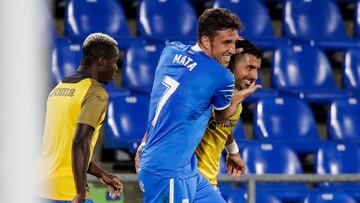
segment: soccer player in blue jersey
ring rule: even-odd
[[[204,133],[212,109],[214,109],[214,117],[217,122],[222,122],[237,112],[238,105],[242,100],[244,95],[234,92],[234,75],[225,67],[230,63],[230,58],[235,52],[235,43],[238,38],[238,30],[242,29],[242,25],[237,16],[225,9],[208,9],[200,16],[198,26],[198,43],[193,46],[175,42],[169,44],[163,51],[157,67],[150,101],[148,126],[145,145],[140,157],[139,183],[143,193],[143,199],[145,203],[179,202],[184,203],[193,202],[197,203],[220,202],[225,202],[220,195],[204,177],[197,171],[197,160],[194,153]],[[254,86],[249,91],[254,91],[260,86]]]

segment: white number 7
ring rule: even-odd
[[[162,82],[162,84],[166,86],[167,88],[160,99],[157,106],[155,115],[152,121],[152,126],[156,126],[155,125],[158,119],[160,113],[163,107],[171,95],[175,92],[178,87],[180,83],[168,76],[165,76]]]

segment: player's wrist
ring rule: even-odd
[[[225,146],[226,149],[228,154],[235,154],[239,153],[239,149],[237,144],[235,140],[233,142]]]

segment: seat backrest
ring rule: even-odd
[[[315,162],[315,169],[318,174],[327,174],[336,175],[344,173],[360,173],[360,149],[358,146],[350,144],[326,143],[324,143],[319,149],[316,156]]]
[[[123,82],[124,86],[130,89],[146,93],[150,93],[152,89],[154,78],[155,71],[161,54],[164,47],[163,45],[134,45],[130,46],[126,53],[126,57],[124,61],[123,68]]]
[[[360,48],[352,48],[345,53],[344,62],[343,60],[342,75],[343,81],[345,88],[352,89],[356,89],[354,90],[360,91]]]
[[[149,95],[137,94],[126,95],[113,93],[111,95],[109,92],[109,101],[106,124],[106,132],[105,145],[109,147],[115,147],[122,144],[128,144],[133,145],[134,149],[138,146],[147,128],[147,124],[149,104],[150,99]]]
[[[234,129],[233,128],[233,133],[235,140],[239,141],[242,140],[246,140],[247,138],[242,122],[242,121],[243,120],[239,119]]]
[[[302,203],[356,203],[356,201],[351,197],[345,194],[336,192],[324,192],[322,193],[312,193],[306,196]]]
[[[129,31],[127,21],[122,7],[118,0],[68,0],[66,5],[65,12],[65,31],[67,36],[73,38],[84,38],[91,33],[96,32],[100,32],[108,34],[114,37],[129,37]]]
[[[213,7],[216,8],[226,8],[230,10],[239,16],[241,20],[245,27],[244,31],[240,35],[253,38],[276,37],[271,23],[271,19],[268,11],[262,1],[256,0],[215,0]]]
[[[284,31],[284,35],[290,37],[304,39],[333,39],[346,38],[345,26],[339,10],[335,2],[330,0],[287,0],[284,7],[284,21],[283,25]]]
[[[360,122],[360,100],[353,98],[348,98],[350,99],[337,100],[331,103],[328,113],[328,123],[327,121],[328,126],[329,138],[336,140],[342,140],[346,141],[355,140],[360,141],[360,130],[359,126]]]
[[[287,147],[283,145],[279,144],[257,143],[251,143],[246,146],[242,152],[242,156],[245,162],[248,173],[253,174],[265,174],[269,173],[292,174],[302,174],[302,169],[298,158],[294,151]]]
[[[357,1],[356,3],[355,10],[356,8],[355,13],[354,26],[355,34],[359,39],[360,37],[360,1]]]
[[[318,140],[320,136],[316,127],[316,122],[313,115],[312,111],[308,104],[301,100],[297,98],[293,97],[278,97],[274,98],[265,98],[260,100],[256,105],[254,113],[254,134],[255,138],[259,139],[280,140],[284,141],[294,139],[304,140],[308,139],[314,139]]]
[[[138,31],[140,36],[159,39],[160,38],[167,39],[171,39],[192,38],[196,39],[197,27],[197,16],[195,10],[192,5],[188,0],[183,0],[179,1],[173,0],[141,0],[138,9]]]
[[[275,89],[288,89],[297,91],[302,90],[320,90],[327,91],[332,89],[336,89],[336,84],[330,64],[325,54],[317,48],[306,45],[283,45],[274,52],[272,72],[272,84]]]
[[[57,38],[55,43],[55,47],[52,51],[51,56],[51,81],[53,86],[54,86],[58,83],[65,77],[71,75],[76,72],[81,62],[81,55],[82,57],[81,48],[81,43],[75,42],[67,38]]]

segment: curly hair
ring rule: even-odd
[[[116,40],[109,36],[109,35],[101,33],[91,33],[85,40],[82,47],[82,63],[87,65],[91,64],[98,58],[102,56],[109,58],[111,58],[114,54],[114,47],[117,47],[118,44]]]

